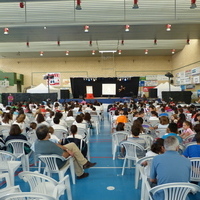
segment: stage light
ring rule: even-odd
[[[4,28],[4,34],[7,35],[9,34],[9,28]]]
[[[65,53],[67,57],[69,55],[69,51],[67,51]]]
[[[121,45],[124,45],[124,40],[122,40],[121,43]]]
[[[57,44],[59,47],[60,45],[60,41],[58,39]]]
[[[89,46],[92,46],[92,41],[90,39],[89,44]]]
[[[149,54],[148,53],[148,49],[145,49],[145,55]]]
[[[190,43],[190,39],[187,39],[187,42],[186,42],[188,46]]]
[[[81,10],[82,9],[81,6],[81,0],[77,0],[76,10]]]
[[[133,6],[132,9],[138,9],[139,8],[138,4],[138,0],[134,0],[133,2]]]
[[[89,32],[89,26],[87,25],[85,26],[84,27],[84,32]]]
[[[172,25],[168,24],[166,26],[166,31],[171,31],[171,26]]]
[[[171,52],[173,54],[175,54],[175,49],[172,49]]]
[[[29,42],[28,43],[27,41],[26,46],[29,47]]]
[[[154,39],[154,45],[157,45],[157,39]]]
[[[128,32],[130,27],[131,26],[127,25],[125,27],[125,31]]]
[[[93,50],[92,53],[92,55],[95,55],[95,50]]]
[[[119,51],[118,49],[118,53],[120,56],[122,51],[120,49]]]
[[[191,4],[190,9],[195,9],[197,7],[196,4],[196,0],[191,0]]]
[[[124,78],[124,81],[127,81],[127,78]]]
[[[43,27],[46,31],[47,27],[46,26]]]
[[[118,51],[114,50],[107,50],[103,51],[99,51],[99,53],[116,53]]]
[[[40,56],[43,56],[44,52],[43,54],[43,51],[40,51]]]

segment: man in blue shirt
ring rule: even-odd
[[[158,155],[153,158],[151,169],[150,177],[150,181],[157,184],[158,185],[169,183],[178,182],[189,182],[190,178],[191,164],[190,160],[187,159],[182,156],[177,152],[179,148],[179,142],[177,138],[173,136],[169,136],[164,140],[164,144],[165,152],[166,153]],[[159,192],[155,194],[154,199],[159,200],[163,199],[163,193]]]

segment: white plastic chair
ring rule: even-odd
[[[146,143],[147,146],[145,150],[150,150],[151,146],[153,143],[154,138],[150,135],[148,134],[140,134],[139,137],[144,139]]]
[[[183,140],[184,145],[185,144],[193,141],[194,138],[196,134],[193,134],[188,136],[184,139]]]
[[[161,137],[167,133],[166,131],[166,128],[159,128],[155,130],[156,135],[160,138],[163,138]]]
[[[0,125],[0,135],[2,135],[4,140],[5,140],[8,135],[9,137],[10,127],[12,126],[8,125]]]
[[[200,182],[200,157],[192,157],[194,158],[189,158],[190,160],[192,165],[190,177],[190,181],[199,182]]]
[[[151,200],[154,199],[153,196],[156,193],[160,191],[163,191],[163,196],[162,200],[174,200],[178,199],[182,200],[186,200],[187,198],[188,193],[192,192],[193,193],[199,192],[200,191],[200,187],[198,185],[189,183],[181,182],[177,182],[175,183],[171,183],[159,185],[152,188],[149,192],[149,196]]]
[[[88,132],[87,134],[87,129],[85,128],[77,127],[78,129],[77,133],[82,136],[85,141],[87,137]]]
[[[91,115],[92,126],[93,125],[95,127],[97,135],[99,134],[100,130],[100,119],[98,115]]]
[[[75,120],[65,120],[67,124],[68,128],[69,126],[69,129]]]
[[[19,192],[17,193],[11,193],[0,197],[1,200],[56,200],[55,198],[48,195],[38,193],[30,192]]]
[[[144,146],[142,146],[139,144],[135,142],[133,142],[125,141],[121,143],[121,147],[122,145],[125,149],[126,154],[125,157],[122,170],[122,175],[124,175],[125,168],[127,160],[129,161],[134,161],[136,164],[139,159],[138,155],[138,151],[144,152],[145,151],[143,147]],[[130,162],[129,163],[129,168],[130,166]]]
[[[53,154],[51,155],[40,155],[38,156],[39,160],[39,165],[38,170],[40,173],[41,169],[41,162],[45,163],[44,174],[47,174],[49,176],[53,173],[57,173],[59,177],[59,180],[62,180],[64,178],[66,171],[70,168],[71,175],[72,177],[72,181],[74,185],[75,183],[75,173],[73,159],[70,155],[68,158],[65,158],[61,156],[55,155],[57,154]],[[60,169],[58,168],[56,160],[59,159],[63,161],[69,161],[69,163],[70,164],[66,165]]]
[[[0,180],[1,178],[3,182],[5,179],[6,187],[2,189],[0,189],[0,196],[3,196],[9,193],[21,192],[21,190],[19,186],[20,185],[14,186],[13,186],[10,180],[10,174],[8,173],[4,173],[0,174]]]
[[[127,139],[129,135],[127,132],[123,131],[118,131],[120,132],[116,132],[112,134],[112,148],[113,160],[115,160],[116,156],[117,149],[120,145],[121,142],[125,140],[127,140]]]
[[[30,191],[33,192],[45,194],[47,194],[57,199],[59,199],[60,196],[64,194],[65,191],[65,189],[67,194],[68,200],[72,200],[71,188],[69,178],[69,176],[67,175],[61,180],[59,182],[52,178],[45,175],[41,174],[38,172],[22,172],[18,175],[20,179],[22,179],[29,184],[30,188]]]
[[[25,149],[24,151],[25,145],[28,145],[30,148],[31,144],[27,141],[18,139],[12,139],[14,140],[10,140],[6,142],[6,147],[9,148],[11,147],[13,151],[13,153],[16,157],[17,159],[21,159],[23,171],[29,171],[29,154],[30,156],[31,151],[27,154],[25,154]]]
[[[66,138],[67,134],[68,136],[68,131],[67,131],[63,129],[54,129],[54,135],[58,137],[58,139],[61,139]]]
[[[156,120],[149,120],[150,125],[153,127],[154,127],[159,124],[160,120],[159,122],[159,119],[154,119]]]
[[[16,161],[16,158],[12,153],[4,151],[0,151],[0,163],[1,161],[0,168],[0,172],[8,172],[9,176],[10,182],[6,181],[11,184],[10,185],[14,186],[14,182],[15,172],[20,166],[21,165],[21,161]]]
[[[146,195],[146,190],[147,190],[146,186],[146,182],[145,182],[147,179],[149,171],[148,170],[150,170],[151,166],[151,162],[154,157],[155,156],[147,156],[149,157],[145,157],[138,160],[136,164],[135,177],[135,189],[138,189],[138,185],[140,177],[142,178],[141,193],[141,198],[142,200],[147,198],[148,195]],[[142,165],[142,163],[145,163],[143,162],[147,162],[147,166]],[[146,168],[147,168],[149,169],[146,170]]]

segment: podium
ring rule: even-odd
[[[91,86],[86,86],[86,99],[94,99],[93,92],[93,87]]]
[[[94,97],[92,93],[88,93],[87,95],[86,93],[86,99],[94,99]]]

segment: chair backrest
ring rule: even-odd
[[[49,188],[50,188],[54,190],[55,186],[59,183],[57,181],[50,177],[39,173],[40,172],[30,172],[26,171],[18,174],[19,178],[24,180],[26,183],[27,181],[30,187],[30,191],[33,192],[35,192],[44,194],[48,194]],[[56,197],[56,194],[54,194],[55,196],[53,197]],[[53,191],[52,192],[53,194]]]
[[[11,193],[1,197],[1,200],[55,200],[57,199],[48,195],[32,192],[19,192],[17,193]]]
[[[0,125],[0,135],[2,135],[4,140],[5,139],[6,139],[7,136],[9,136],[10,128],[12,126],[8,125]]]
[[[192,142],[196,134],[191,134],[193,135],[190,135],[183,140],[184,143],[187,143]]]
[[[135,142],[133,142],[125,141],[120,144],[124,147],[125,147],[126,156],[124,156],[128,159],[135,160],[137,161],[139,159],[138,156],[138,152],[143,152],[145,151],[143,146],[142,146],[139,144]]]
[[[12,153],[5,151],[0,151],[0,164],[1,162],[0,167],[0,171],[6,170],[6,172],[9,168],[8,161],[12,161],[16,159],[16,158]]]
[[[10,140],[6,142],[6,146],[9,147],[10,144],[11,147],[13,152],[12,153],[17,157],[23,154],[25,155],[25,145],[28,145],[30,148],[31,144],[27,141],[19,139],[12,139],[14,140]]]
[[[155,119],[156,120],[149,120],[150,125],[154,127],[155,126],[159,123],[159,120]]]
[[[119,131],[112,134],[112,141],[117,145],[119,145],[122,141],[126,140],[129,135],[127,132],[123,131]]]
[[[54,135],[55,135],[59,138],[57,139],[62,139],[66,137],[68,134],[68,132],[66,130],[62,129],[54,129]]]
[[[85,128],[77,127],[78,129],[77,133],[83,137],[83,139],[86,139],[87,135],[87,129]]]
[[[189,158],[191,162],[192,165],[190,177],[190,181],[193,181],[200,182],[200,158],[198,157],[194,158],[196,157],[192,158]]]
[[[139,137],[144,139],[146,143],[146,147],[147,145],[146,149],[150,149],[152,144],[153,144],[153,140],[154,140],[152,136],[148,134],[140,134]]]
[[[164,198],[163,196],[162,200],[173,200],[177,199],[186,200],[187,196],[188,193],[192,191],[192,192],[196,193],[194,192],[200,191],[200,187],[198,185],[189,183],[179,182],[175,182],[177,183],[172,183],[164,184],[157,186],[156,186],[151,189],[150,189],[149,193],[152,199],[153,197],[153,195],[159,191],[163,191],[163,192]]]
[[[162,138],[162,136],[166,134],[166,128],[157,128],[159,129],[155,129],[157,130],[155,131],[157,136],[160,138]]]
[[[50,155],[40,155],[38,156],[39,160],[41,160],[44,164],[45,162],[45,167],[47,168],[50,173],[57,173],[59,170],[56,160],[59,159],[63,161],[65,160],[65,158],[61,156],[55,155],[57,154],[54,154]]]
[[[67,126],[70,128],[73,123],[75,120],[66,120]]]

